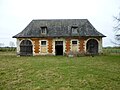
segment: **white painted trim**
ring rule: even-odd
[[[83,51],[86,52],[85,50],[86,48],[86,43],[84,38],[83,47]]]
[[[66,46],[66,42],[65,38],[54,38],[52,42],[53,49],[51,50],[53,50],[52,54],[55,55],[55,41],[63,41],[63,55],[65,52]]]
[[[71,39],[70,44],[70,51],[72,51],[72,41],[77,41],[77,52],[79,52],[79,48],[80,42],[78,39]]]
[[[33,56],[35,56],[36,55],[34,47],[35,47],[35,41],[32,41],[33,47]]]
[[[20,52],[20,41],[17,37],[16,46],[17,44],[17,53],[19,56]]]
[[[99,48],[99,53],[102,53],[102,38],[100,38],[99,45],[100,43]]]
[[[39,40],[39,46],[40,46],[39,50],[39,54],[42,55],[47,55],[48,53],[48,40]],[[46,41],[46,53],[41,53],[41,46],[42,48],[41,43],[42,41]]]

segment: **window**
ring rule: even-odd
[[[78,51],[78,40],[72,40],[71,45],[72,43],[71,47],[71,51],[76,52]]]
[[[47,45],[47,40],[42,40],[41,42],[40,53],[45,53],[43,54],[47,53],[48,50],[46,49],[48,48]]]
[[[72,29],[72,33],[75,34],[79,33],[78,32],[78,28],[79,27],[75,26],[70,29]]]
[[[47,27],[41,27],[41,34],[46,34],[47,30]]]
[[[72,41],[72,44],[77,44],[77,41]]]
[[[46,41],[41,41],[41,46],[46,46]]]

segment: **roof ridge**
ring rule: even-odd
[[[49,20],[47,21],[52,20],[89,20],[87,19],[34,19],[31,21],[39,21],[39,20],[43,21],[44,20],[46,21]]]

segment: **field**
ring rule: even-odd
[[[106,47],[108,48],[103,48],[103,53],[107,55],[120,55],[120,47],[112,47],[114,48],[110,47]]]
[[[12,53],[8,52],[0,52],[0,90],[102,90],[120,90],[120,55],[114,55],[98,56],[90,57],[92,56],[80,57],[73,57],[73,58],[62,56],[45,56],[25,57],[17,57],[14,52]]]

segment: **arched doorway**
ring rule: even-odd
[[[96,54],[98,53],[98,44],[97,40],[93,39],[91,39],[87,41],[86,47],[87,51],[86,49],[87,53]]]
[[[32,50],[33,46],[30,40],[23,40],[20,44],[20,55],[33,55],[33,48]]]

